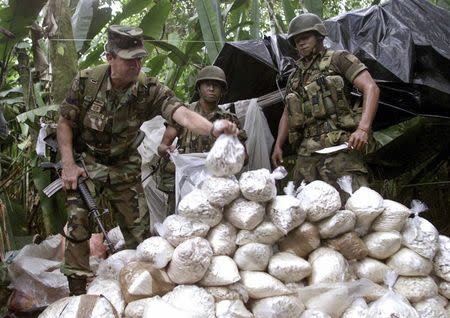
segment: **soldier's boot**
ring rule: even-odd
[[[67,277],[68,281],[70,296],[76,296],[86,294],[86,291],[87,281],[86,277],[76,276],[72,277]]]

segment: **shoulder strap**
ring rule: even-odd
[[[332,59],[332,57],[335,51],[331,50],[327,50],[321,60],[319,64],[319,69],[321,72],[326,71],[328,70]]]
[[[88,97],[92,100],[94,100],[99,90],[107,71],[109,66],[108,64],[104,64],[91,69],[83,70],[79,73],[81,78],[86,78],[84,97]]]

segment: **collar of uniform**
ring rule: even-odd
[[[305,57],[300,58],[297,62],[297,66],[303,69],[305,69],[311,66],[314,62],[315,61],[323,57],[327,50],[327,48],[323,48],[321,51],[314,55],[310,62],[306,64]]]
[[[133,95],[136,96],[137,96],[138,90],[138,86],[139,82],[137,81],[135,81],[132,86],[125,90],[126,91],[130,90]],[[108,76],[107,81],[106,91],[108,92],[112,90],[113,89],[111,80],[110,76]]]

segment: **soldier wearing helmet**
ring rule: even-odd
[[[148,234],[148,213],[141,217],[139,211],[148,211],[147,207],[139,205],[143,197],[143,192],[140,180],[141,158],[136,150],[143,138],[143,133],[139,130],[142,123],[160,114],[172,125],[177,124],[201,136],[217,136],[223,133],[238,134],[236,124],[223,120],[225,129],[221,129],[197,113],[189,109],[176,98],[171,90],[158,82],[156,78],[149,78],[141,70],[143,59],[148,54],[143,42],[143,33],[140,28],[128,26],[113,25],[108,28],[108,41],[106,47],[107,64],[81,71],[74,80],[65,100],[61,105],[57,131],[57,136],[63,167],[61,176],[67,195],[66,202],[68,213],[67,239],[66,243],[65,258],[61,270],[68,278],[70,294],[75,295],[86,293],[86,279],[92,275],[89,264],[89,239],[91,235],[91,225],[89,219],[89,212],[76,190],[78,178],[89,174],[91,188],[108,203],[102,208],[109,208],[119,225],[125,239],[126,248],[135,248]],[[86,171],[75,163],[73,147],[83,152]]]
[[[319,179],[337,187],[336,179],[346,174],[352,176],[354,190],[368,183],[368,172],[364,156],[374,144],[371,132],[371,127],[377,110],[379,89],[366,67],[353,55],[346,51],[333,51],[325,47],[323,43],[327,31],[321,19],[316,14],[306,13],[296,17],[289,23],[288,40],[298,51],[300,58],[296,63],[296,68],[287,81],[284,112],[279,124],[278,134],[272,155],[272,164],[277,167],[283,160],[282,148],[287,140],[297,152],[297,157],[294,175],[296,182],[303,180],[309,182]],[[350,91],[353,85],[363,93],[362,107],[351,104]],[[348,148],[339,152],[327,154],[319,154],[315,151],[348,142]],[[342,192],[341,197],[346,198]]]
[[[175,198],[174,194],[175,188],[175,168],[173,162],[169,160],[169,152],[174,150],[173,142],[177,136],[178,138],[176,149],[181,153],[197,153],[208,152],[211,148],[216,138],[211,136],[202,136],[178,126],[174,125],[168,124],[161,143],[158,148],[159,158],[155,158],[152,165],[156,171],[155,178],[159,189],[168,194],[167,208],[163,216],[151,216],[151,221],[153,225],[152,218],[157,220],[154,222],[162,222],[167,215],[174,213],[175,209]],[[218,106],[221,97],[227,89],[227,83],[225,74],[223,70],[216,66],[206,66],[200,70],[197,76],[195,84],[196,94],[199,96],[199,100],[192,103],[188,106],[189,109],[198,113],[211,121],[222,119],[226,119],[234,123],[239,127],[239,122],[236,115],[227,111],[221,110]],[[238,138],[243,144],[246,139],[246,133],[241,129]]]

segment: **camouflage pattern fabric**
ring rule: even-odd
[[[109,78],[109,68],[107,64],[91,69],[82,71],[74,80],[67,96],[60,108],[60,115],[72,123],[74,135],[74,148],[85,153],[84,159],[89,176],[95,186],[96,193],[101,194],[106,198],[113,214],[120,226],[126,240],[127,247],[134,247],[148,235],[145,230],[149,229],[148,210],[145,205],[140,178],[141,158],[136,149],[130,149],[129,145],[133,143],[143,122],[161,114],[169,123],[173,124],[172,115],[182,104],[167,87],[160,84],[153,78],[148,78],[141,74],[137,82],[124,91],[113,91]],[[67,199],[69,215],[69,237],[73,237],[76,241],[85,240],[88,233],[92,231],[92,223],[87,216],[86,207],[76,194],[70,194]],[[90,275],[88,260],[89,252],[88,242],[68,242],[66,246],[66,257],[62,270],[65,275]]]

